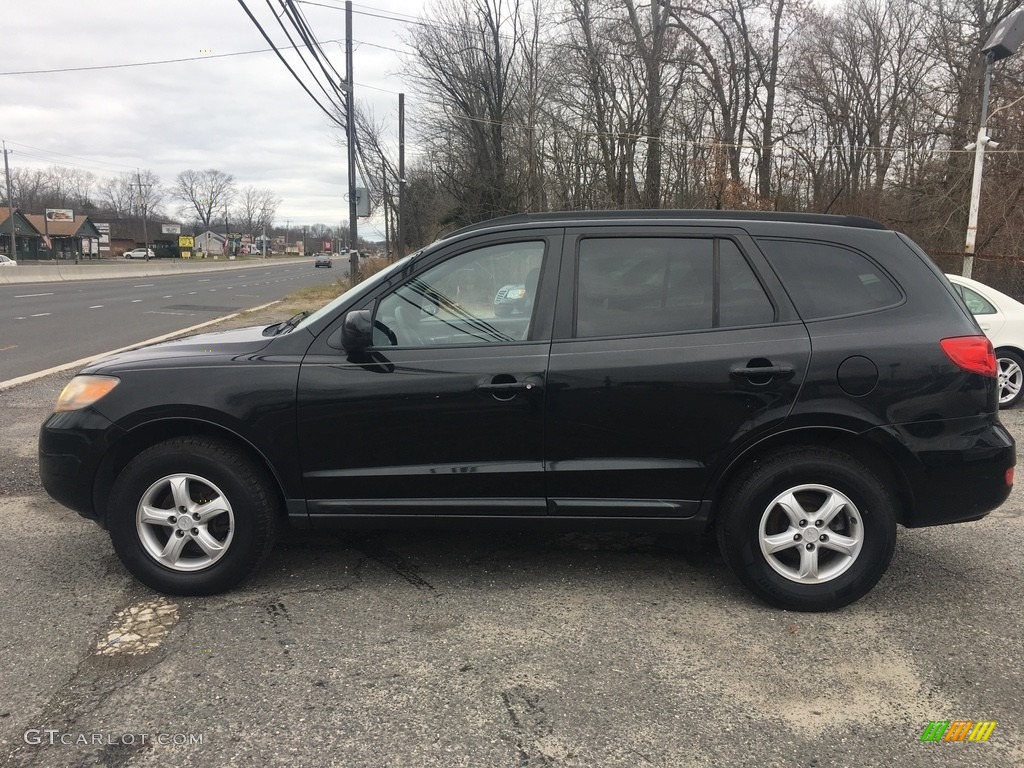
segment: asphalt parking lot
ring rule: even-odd
[[[900,532],[895,561],[881,583],[864,600],[837,613],[812,615],[781,612],[759,603],[740,586],[717,555],[652,536],[472,532],[291,534],[282,541],[257,577],[229,595],[199,599],[165,599],[135,583],[119,564],[104,532],[51,501],[38,486],[35,433],[70,374],[60,374],[1,392],[4,425],[0,439],[0,589],[3,593],[0,643],[0,765],[12,766],[336,765],[341,766],[1024,766],[1023,628],[1024,516],[1020,489],[1001,509],[976,524]],[[919,739],[930,721],[996,721],[988,742],[923,742]],[[1002,414],[1018,441],[1024,439],[1023,408]]]

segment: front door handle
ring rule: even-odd
[[[536,377],[530,376],[519,379],[509,374],[500,374],[477,384],[477,390],[492,395],[495,399],[504,400],[509,400],[513,398],[520,392],[529,392],[540,388],[542,382]]]
[[[536,385],[530,382],[524,381],[516,381],[514,382],[505,382],[481,384],[478,388],[482,391],[493,393],[505,393],[532,390]]]

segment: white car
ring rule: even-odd
[[[17,266],[17,262],[4,255],[0,254],[0,267],[12,267]]]
[[[147,258],[152,259],[156,258],[152,249],[144,248],[135,248],[124,253],[124,258],[129,259],[134,259],[136,258],[143,259]]]
[[[995,349],[998,365],[999,404],[1001,408],[1009,408],[1019,402],[1024,392],[1024,304],[983,283],[956,275],[947,276],[992,343]]]

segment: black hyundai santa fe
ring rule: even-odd
[[[469,226],[394,264],[310,315],[274,325],[196,336],[119,353],[88,365],[68,384],[39,434],[40,471],[45,488],[57,501],[104,526],[127,569],[161,593],[203,595],[231,588],[253,571],[271,548],[278,528],[478,519],[578,527],[639,526],[693,539],[713,532],[729,565],[749,590],[778,607],[801,610],[831,610],[861,598],[881,578],[893,555],[897,523],[909,528],[977,520],[1006,500],[1014,478],[1015,442],[999,422],[993,348],[942,273],[910,239],[871,220],[840,216],[692,211],[620,211],[518,215]],[[494,296],[504,285],[528,283],[537,283],[528,312],[497,313]]]

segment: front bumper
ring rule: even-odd
[[[55,500],[86,518],[97,520],[99,516],[94,500],[95,484],[101,462],[115,439],[122,431],[101,415],[88,407],[80,410],[54,413],[41,425],[38,444],[40,479],[45,490]]]

